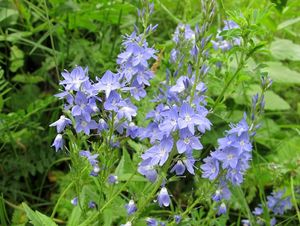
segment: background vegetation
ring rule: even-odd
[[[91,76],[102,75],[106,70],[115,68],[117,55],[120,51],[121,35],[131,32],[138,18],[136,13],[140,5],[139,1],[109,0],[96,0],[84,1],[76,0],[2,0],[0,4],[0,186],[0,219],[2,225],[23,225],[29,220],[19,203],[25,202],[33,209],[50,215],[59,196],[70,180],[68,157],[63,153],[56,153],[50,146],[55,135],[55,130],[48,126],[59,117],[61,103],[52,96],[58,92],[58,83],[62,69],[71,69],[76,65],[88,66]],[[218,29],[231,11],[240,14],[252,14],[260,19],[256,37],[261,43],[261,50],[247,62],[247,68],[242,71],[225,96],[225,101],[218,105],[215,115],[218,127],[226,129],[227,122],[238,120],[243,111],[249,109],[250,103],[248,97],[255,93],[259,79],[256,75],[258,70],[268,72],[273,80],[273,87],[266,95],[266,110],[262,125],[257,135],[255,145],[256,153],[244,187],[246,191],[245,199],[255,207],[258,202],[255,198],[258,191],[268,193],[275,187],[286,187],[295,207],[300,199],[300,117],[300,14],[300,2],[296,0],[247,0],[243,1],[233,0],[218,0],[217,17],[214,22],[214,29]],[[157,73],[157,81],[163,76],[168,63],[168,55],[162,51],[170,49],[170,40],[179,21],[184,21],[194,26],[200,18],[201,8],[198,0],[156,0],[155,10],[151,23],[160,25],[149,42],[162,52],[162,62]],[[220,94],[220,88],[224,85],[222,79],[215,76],[208,79],[208,96],[213,100]],[[69,201],[73,196],[68,195],[57,210],[57,222],[64,222],[73,210]],[[298,209],[288,215],[284,221],[286,225],[297,225]],[[203,143],[210,143],[223,135],[210,132]],[[146,104],[142,106],[144,115],[152,107]],[[109,218],[111,213],[107,213],[106,226],[111,224]],[[143,118],[139,117],[137,122],[143,125]],[[132,142],[131,149],[137,147]]]

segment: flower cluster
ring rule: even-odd
[[[234,185],[240,185],[243,181],[243,176],[246,171],[249,167],[249,162],[252,157],[252,145],[250,140],[249,127],[246,121],[245,116],[240,122],[235,125],[233,124],[230,125],[231,129],[226,132],[226,137],[218,139],[219,147],[215,151],[211,152],[209,156],[204,159],[204,163],[201,167],[203,172],[202,177],[207,178],[212,181],[219,178],[220,184],[213,198],[213,200],[218,201],[229,199],[230,195],[229,196],[230,192],[227,187],[227,183],[230,183]],[[220,210],[219,213],[224,213],[224,205],[221,212]]]
[[[199,80],[199,76],[208,73],[208,67],[203,65],[206,69],[201,71],[193,70],[190,64],[187,70],[181,70],[182,64],[178,62],[177,68],[173,74],[169,69],[167,72],[167,80],[161,84],[165,87],[160,89],[160,93],[154,101],[157,102],[156,108],[148,113],[146,118],[152,120],[145,129],[141,127],[139,137],[142,139],[149,138],[152,145],[142,156],[143,161],[139,165],[138,171],[147,177],[150,181],[155,182],[157,175],[156,167],[161,167],[166,163],[170,155],[173,156],[177,155],[176,162],[174,162],[171,172],[175,172],[178,175],[182,175],[187,170],[189,173],[194,174],[194,166],[195,160],[193,156],[193,150],[201,150],[203,147],[198,138],[207,130],[210,130],[211,124],[207,117],[208,111],[206,108],[205,95],[206,87],[204,83]],[[195,40],[196,33],[187,25],[180,24],[176,29],[173,40],[176,46],[171,53],[171,61],[182,61],[185,57],[182,51],[183,47],[189,46],[191,50],[193,46],[197,46]]]
[[[284,198],[283,196],[285,192],[285,190],[279,190],[281,191],[273,192],[272,193],[272,194],[268,196],[267,197],[267,201],[266,206],[268,211],[276,215],[280,215],[282,216],[286,210],[291,209],[291,202],[290,197],[288,197]],[[257,222],[260,225],[264,225],[264,220],[260,217],[262,216],[264,211],[261,204],[259,206],[254,209],[253,214],[258,217]],[[269,222],[271,226],[274,226],[276,223],[276,218],[274,217],[272,217]]]
[[[214,40],[211,41],[215,50],[217,50],[219,49],[223,51],[227,51],[231,49],[233,46],[237,46],[241,45],[241,43],[242,39],[239,37],[233,37],[232,39],[228,40],[224,39],[224,38],[220,33],[224,31],[227,31],[241,28],[233,21],[229,20],[225,20],[224,23],[225,25],[222,30],[219,30],[217,34],[215,42]]]
[[[64,90],[55,96],[66,101],[64,108],[65,112],[70,114],[74,120],[74,126],[76,133],[83,133],[90,136],[91,131],[97,131],[98,134],[105,133],[109,130],[114,130],[120,134],[124,134],[133,138],[137,137],[138,128],[131,120],[137,115],[137,107],[131,101],[131,97],[138,100],[146,95],[145,87],[150,85],[149,80],[154,76],[149,67],[149,61],[156,58],[155,54],[156,50],[149,47],[145,38],[149,33],[154,31],[156,26],[149,25],[147,34],[138,34],[134,31],[131,35],[125,36],[123,43],[124,51],[119,54],[117,62],[119,66],[117,74],[107,70],[101,78],[96,78],[95,82],[91,81],[88,75],[88,69],[78,66],[70,72],[66,71],[62,73],[64,79],[60,83]],[[63,140],[62,133],[68,125],[72,125],[72,121],[63,115],[59,120],[49,126],[56,126],[58,134],[52,145],[57,151],[63,147]],[[109,139],[110,145],[117,145],[117,143],[113,143]],[[114,136],[103,136],[104,138],[109,137],[110,139]],[[129,98],[127,92],[131,93]]]
[[[91,176],[98,176],[98,174],[100,171],[100,166],[99,168],[97,157],[98,159],[99,154],[93,154],[93,155],[89,152],[91,151],[80,151],[79,155],[86,158],[89,162],[92,167],[92,171],[90,173]]]

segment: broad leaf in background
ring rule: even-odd
[[[26,203],[22,203],[24,209],[28,218],[30,219],[30,223],[34,225],[35,226],[57,226],[57,224],[49,217],[37,211],[34,212]]]
[[[300,73],[296,71],[290,69],[279,62],[274,61],[272,62],[267,62],[265,63],[269,66],[268,67],[264,69],[269,73],[270,77],[272,78],[275,83],[283,83],[292,85],[295,84],[300,84]]]
[[[300,61],[300,45],[296,44],[289,40],[285,39],[277,39],[271,43],[270,49],[271,53],[275,58],[279,60],[283,60]]]

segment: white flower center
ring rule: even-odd
[[[85,121],[82,121],[81,124],[82,127],[85,127],[89,124]]]
[[[188,115],[185,116],[185,121],[188,122],[192,121],[191,120],[191,117]]]
[[[190,139],[189,138],[185,138],[184,141],[185,144],[189,144],[190,143]]]

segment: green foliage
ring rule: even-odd
[[[0,200],[0,215],[1,225],[26,225],[29,219],[32,225],[57,225],[51,213],[67,225],[79,225],[89,219],[97,219],[99,225],[116,225],[127,220],[124,205],[131,199],[143,203],[155,187],[137,172],[136,167],[140,160],[140,156],[150,145],[146,142],[125,139],[121,141],[123,149],[110,149],[102,140],[85,142],[85,138],[69,134],[68,155],[73,165],[57,159],[61,156],[50,147],[56,131],[49,128],[49,124],[56,120],[61,112],[60,105],[52,95],[58,92],[57,84],[63,69],[70,69],[77,65],[88,66],[92,77],[100,76],[108,69],[114,70],[116,65],[116,56],[120,51],[121,35],[129,33],[138,19],[135,12],[140,6],[139,1],[107,0],[76,1],[72,0],[35,0],[13,1],[5,0],[0,2],[0,179],[0,191],[3,195]],[[217,31],[222,25],[223,19],[233,19],[243,27],[233,32],[222,32],[222,36],[227,37],[242,36],[246,45],[233,47],[229,52],[212,55],[212,62],[216,63],[222,61],[226,66],[219,70],[215,69],[207,76],[208,92],[208,106],[212,106],[212,113],[209,117],[217,129],[207,133],[201,138],[206,149],[196,157],[204,156],[216,147],[217,140],[228,127],[228,122],[237,122],[244,111],[251,109],[251,96],[259,91],[260,75],[267,72],[273,80],[273,88],[265,93],[265,113],[261,127],[255,138],[255,150],[251,169],[247,173],[247,178],[242,190],[232,188],[233,196],[229,208],[235,213],[216,218],[214,205],[210,200],[211,188],[207,181],[200,178],[192,179],[188,177],[181,181],[175,177],[171,177],[171,186],[179,208],[173,206],[163,211],[152,202],[146,207],[136,225],[143,225],[148,213],[156,215],[158,219],[166,219],[173,214],[182,213],[199,198],[202,202],[197,203],[180,225],[197,225],[201,222],[206,225],[241,225],[241,219],[253,217],[250,210],[259,203],[265,203],[265,198],[273,188],[286,188],[289,196],[300,187],[299,114],[300,110],[299,87],[300,82],[299,1],[274,0],[254,1],[219,1],[216,9],[218,15],[213,22],[212,30]],[[159,23],[158,29],[150,43],[158,48],[161,52],[155,78],[148,89],[149,97],[138,103],[139,113],[136,122],[140,127],[146,125],[145,114],[155,106],[150,101],[157,91],[169,65],[169,51],[172,47],[170,40],[172,33],[179,22],[188,23],[192,26],[202,21],[201,6],[198,0],[155,0],[155,10],[152,23]],[[90,147],[99,154],[99,162],[106,163],[102,166],[118,176],[119,184],[110,185],[106,182],[110,172],[102,170],[97,179],[91,179],[87,162],[78,156],[79,151]],[[297,216],[300,197],[297,191],[294,198],[294,212],[284,216],[283,225],[298,225]],[[95,200],[99,204],[96,211],[88,209],[87,205],[90,200]],[[74,208],[69,201],[76,196],[80,196],[80,204]],[[57,203],[57,210],[52,210]],[[191,191],[192,186],[197,188]]]

